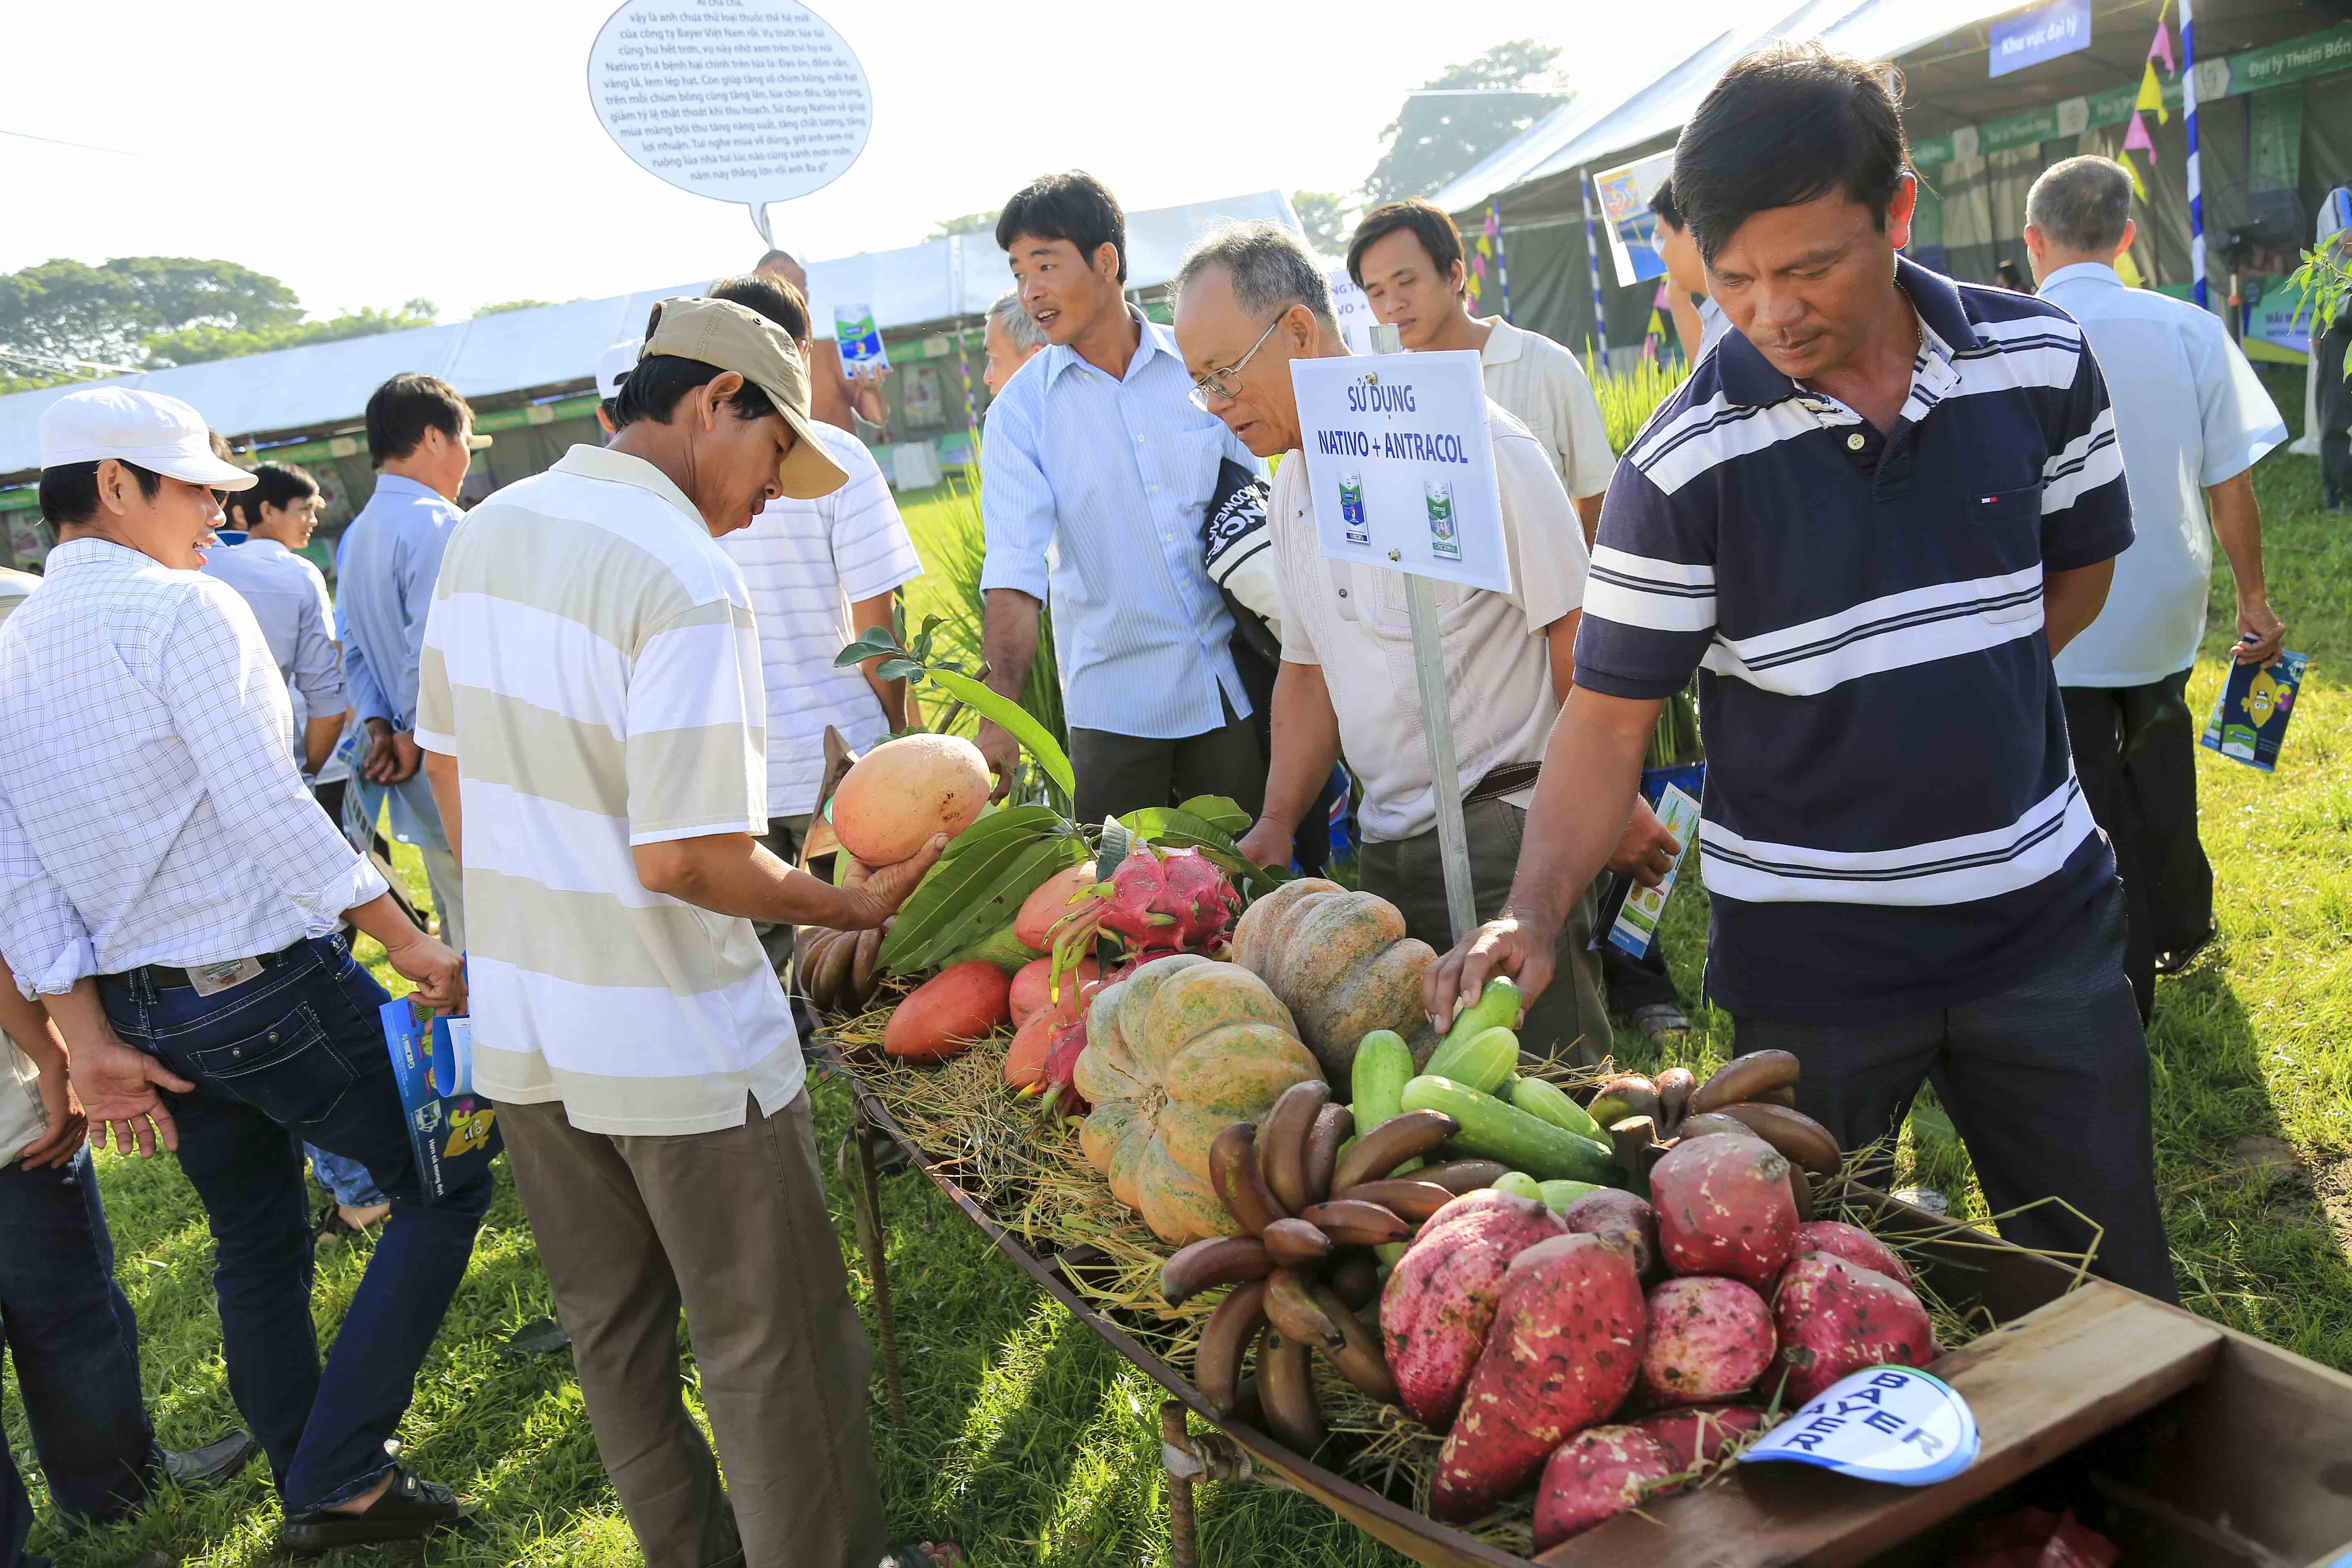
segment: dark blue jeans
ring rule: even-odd
[[[180,1163],[205,1206],[215,1244],[215,1277],[231,1394],[273,1466],[288,1513],[310,1510],[362,1494],[392,1465],[384,1448],[411,1401],[414,1379],[468,1263],[474,1237],[493,1192],[488,1171],[436,1205],[424,1201],[377,1011],[388,996],[335,936],[298,943],[268,960],[263,975],[206,998],[187,988],[154,988],[142,974],[103,979],[100,996],[117,1034],[197,1086],[194,1094],[163,1094],[178,1126]],[[314,1250],[300,1154],[304,1142],[360,1161],[389,1199],[393,1209],[321,1373],[310,1309]]]
[[[12,1162],[0,1166],[0,1318],[37,1456],[54,1503],[65,1514],[102,1521],[122,1517],[142,1500],[148,1477],[161,1458],[141,1394],[137,1320],[113,1277],[113,1251],[89,1153],[85,1150],[65,1166],[28,1172]],[[20,1561],[32,1518],[31,1503],[5,1442],[0,1440],[0,1564],[11,1568]]]

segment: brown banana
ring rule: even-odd
[[[1287,1214],[1296,1215],[1311,1201],[1306,1194],[1305,1159],[1307,1141],[1317,1116],[1329,1100],[1329,1086],[1318,1079],[1292,1085],[1276,1100],[1259,1127],[1258,1152],[1266,1184]]]
[[[1328,1286],[1318,1286],[1316,1299],[1342,1331],[1343,1344],[1325,1352],[1343,1376],[1362,1393],[1378,1401],[1391,1405],[1399,1403],[1399,1394],[1387,1363],[1381,1336],[1370,1330],[1346,1305],[1342,1298]]]
[[[815,1001],[820,992],[824,999],[818,1005],[823,1012],[846,1012],[848,1005],[845,984],[856,938],[854,933],[835,931],[829,932],[820,950],[811,980],[812,1000]]]
[[[1677,1134],[1678,1141],[1686,1141],[1708,1135],[1731,1135],[1760,1140],[1760,1134],[1742,1121],[1718,1111],[1692,1114],[1685,1117]]]
[[[1211,1182],[1221,1201],[1244,1233],[1253,1237],[1262,1234],[1266,1226],[1286,1215],[1265,1182],[1256,1151],[1257,1128],[1251,1122],[1236,1122],[1225,1128],[1213,1139],[1209,1154]]]
[[[1216,1286],[1262,1279],[1274,1269],[1275,1262],[1264,1243],[1253,1237],[1219,1237],[1193,1242],[1171,1256],[1163,1265],[1161,1287],[1164,1299],[1173,1305]]]
[[[1423,1169],[1411,1173],[1410,1179],[1444,1187],[1454,1195],[1486,1188],[1508,1172],[1508,1167],[1497,1161],[1480,1159],[1462,1159]]]
[[[1267,1335],[1256,1359],[1258,1394],[1265,1414],[1267,1429],[1276,1439],[1302,1456],[1310,1456],[1321,1446],[1326,1431],[1315,1397],[1308,1346],[1276,1331]]]
[[[1203,1328],[1196,1354],[1196,1385],[1220,1415],[1230,1415],[1234,1412],[1242,1363],[1267,1323],[1263,1301],[1266,1290],[1263,1281],[1252,1281],[1237,1287],[1212,1311]]]
[[[1817,1175],[1832,1175],[1841,1168],[1842,1155],[1834,1137],[1820,1123],[1794,1110],[1768,1103],[1747,1101],[1726,1106],[1721,1112],[1746,1124],[1787,1159]]]
[[[861,1010],[870,1003],[877,991],[875,973],[880,942],[885,933],[879,926],[858,933],[851,963],[850,984],[852,1005]]]
[[[1307,1141],[1304,1157],[1305,1193],[1309,1204],[1319,1203],[1331,1195],[1330,1189],[1340,1147],[1351,1137],[1355,1127],[1352,1110],[1348,1105],[1335,1102],[1325,1105],[1317,1114]]]
[[[1659,1073],[1654,1080],[1659,1100],[1657,1117],[1658,1137],[1669,1141],[1675,1138],[1697,1085],[1696,1075],[1687,1067],[1676,1066]]]
[[[1386,1178],[1402,1163],[1426,1154],[1461,1129],[1456,1119],[1436,1110],[1420,1110],[1402,1112],[1358,1137],[1339,1160],[1330,1189],[1335,1195],[1346,1197],[1351,1188],[1368,1180]]]
[[[1790,1163],[1788,1180],[1800,1225],[1809,1223],[1815,1218],[1811,1179],[1802,1166]]]
[[[1801,1075],[1798,1058],[1785,1050],[1767,1049],[1741,1055],[1717,1070],[1691,1098],[1689,1109],[1693,1114],[1719,1110],[1731,1104],[1756,1100],[1769,1090],[1793,1087]]]
[[[1305,1219],[1285,1217],[1267,1226],[1261,1237],[1264,1247],[1275,1264],[1286,1268],[1311,1268],[1327,1259],[1334,1245],[1331,1237],[1322,1229]]]
[[[1341,1330],[1313,1297],[1314,1278],[1303,1269],[1280,1266],[1265,1279],[1265,1306],[1268,1321],[1279,1334],[1304,1346],[1317,1345],[1336,1349],[1344,1342]]]
[[[1630,1074],[1612,1079],[1603,1085],[1587,1109],[1596,1122],[1605,1129],[1628,1117],[1642,1116],[1655,1120],[1660,1106],[1655,1084],[1644,1075]]]
[[[1328,1285],[1344,1305],[1351,1311],[1368,1305],[1379,1298],[1381,1289],[1378,1263],[1370,1253],[1356,1252],[1329,1270]]]
[[[1754,1102],[1776,1104],[1791,1109],[1795,1109],[1796,1100],[1794,1087],[1785,1085],[1750,1097]]]
[[[1348,1190],[1347,1198],[1377,1204],[1414,1226],[1426,1221],[1456,1194],[1454,1191],[1435,1182],[1421,1179],[1424,1173],[1416,1173],[1407,1177],[1364,1182]]]
[[[1314,1226],[1339,1246],[1378,1246],[1409,1239],[1415,1227],[1391,1210],[1351,1193],[1349,1197],[1311,1205],[1300,1215],[1300,1222]]]

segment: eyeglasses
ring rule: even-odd
[[[1234,384],[1229,378],[1237,377],[1247,365],[1287,312],[1287,308],[1270,322],[1249,350],[1235,363],[1219,370],[1213,370],[1195,379],[1189,395],[1193,405],[1208,412],[1211,395],[1226,402],[1234,401],[1239,395]]]

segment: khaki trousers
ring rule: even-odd
[[[1556,949],[1553,982],[1531,1007],[1518,1033],[1523,1049],[1536,1055],[1592,1067],[1613,1049],[1613,1037],[1601,995],[1599,955],[1589,950],[1598,907],[1595,892],[1588,886],[1571,907]],[[1434,828],[1411,838],[1364,843],[1359,858],[1360,887],[1393,903],[1404,916],[1408,932],[1443,954],[1454,946],[1437,832]],[[1465,806],[1475,912],[1481,921],[1496,918],[1507,898],[1524,836],[1526,811],[1503,800],[1486,800]]]
[[[439,924],[439,941],[462,955],[466,947],[466,926],[464,904],[462,868],[457,858],[447,851],[419,846]]]
[[[600,1453],[649,1568],[709,1568],[738,1561],[752,1568],[874,1568],[888,1544],[866,1416],[870,1354],[825,1204],[813,1137],[810,1100],[805,1090],[772,1118],[751,1101],[741,1127],[680,1136],[608,1136],[572,1129],[560,1101],[498,1106],[516,1178],[567,1333]],[[693,1346],[704,1405],[727,1471],[727,1488],[682,1398],[677,1331],[682,1310]]]

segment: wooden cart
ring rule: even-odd
[[[1925,1271],[1944,1300],[1964,1310],[1979,1302],[2000,1327],[1937,1362],[1932,1370],[1968,1397],[1982,1431],[1981,1457],[1962,1475],[1930,1488],[1906,1489],[1850,1479],[1801,1465],[1736,1467],[1726,1479],[1620,1518],[1533,1559],[1546,1568],[1759,1568],[1785,1564],[1930,1564],[1947,1561],[1971,1518],[2032,1501],[2056,1509],[2098,1501],[2104,1528],[2131,1568],[2326,1568],[2352,1555],[2352,1379],[2239,1332],[2011,1247],[1928,1243]],[[1074,1289],[1057,1262],[1033,1255],[906,1134],[881,1100],[837,1058],[831,1066],[852,1088],[860,1125],[881,1130],[1025,1274],[1171,1394],[1159,1412],[1170,1495],[1172,1563],[1195,1568],[1192,1489],[1198,1479],[1263,1482],[1302,1491],[1415,1562],[1437,1567],[1527,1568],[1528,1560],[1496,1549],[1301,1457],[1255,1428],[1218,1417],[1185,1379]],[[861,1138],[857,1230],[875,1288],[887,1393],[896,1422],[905,1425],[874,1163]],[[1899,1226],[1927,1217],[1889,1203],[1885,1223]]]

